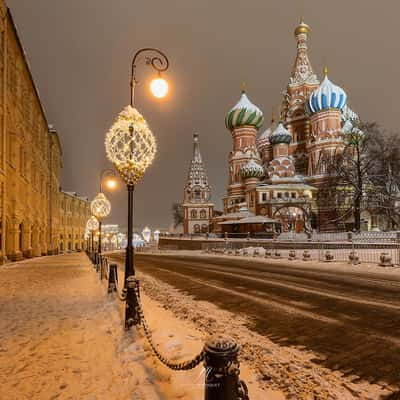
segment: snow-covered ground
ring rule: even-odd
[[[154,357],[141,331],[134,329],[126,333],[123,328],[123,306],[114,295],[108,296],[106,292],[106,281],[100,282],[97,275],[83,253],[40,258],[0,267],[0,398],[10,400],[74,399],[101,400],[157,400],[166,399],[199,400],[204,398],[204,369],[201,365],[190,371],[177,372],[167,369]],[[143,293],[142,298],[145,313],[155,341],[162,353],[178,362],[191,358],[200,351],[207,335],[198,329],[192,321],[184,321],[175,317],[171,310],[166,310]],[[260,390],[255,374],[243,363],[241,376],[248,383],[252,400],[280,400],[284,398],[279,392]]]

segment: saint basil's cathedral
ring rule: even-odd
[[[210,200],[210,189],[206,172],[200,154],[198,135],[195,135],[194,153],[184,194],[184,233],[223,232],[232,233],[280,231],[309,232],[313,229],[329,231],[349,229],[351,221],[343,219],[347,203],[332,180],[329,162],[336,153],[344,148],[345,138],[359,117],[348,107],[346,92],[329,79],[326,68],[321,83],[313,70],[307,53],[307,42],[310,28],[302,20],[295,30],[295,37],[297,44],[295,61],[281,105],[279,119],[272,118],[270,126],[263,132],[264,117],[262,111],[252,103],[244,89],[238,102],[226,115],[225,124],[232,136],[233,146],[228,159],[228,179],[227,196],[223,199],[224,213],[216,213]],[[376,229],[377,217],[369,214],[365,219],[365,229]]]

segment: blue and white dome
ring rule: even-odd
[[[347,96],[344,90],[338,86],[334,84],[328,79],[327,74],[325,74],[325,77],[321,84],[311,95],[307,101],[307,107],[308,111],[312,114],[329,109],[338,109],[342,110],[345,108],[347,100]]]
[[[289,144],[291,141],[291,133],[284,127],[282,123],[279,123],[278,126],[273,133],[269,136],[269,140],[272,145],[276,144],[280,144],[284,143]]]

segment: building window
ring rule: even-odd
[[[191,210],[191,214],[190,212],[191,218],[197,218],[197,210]]]
[[[202,224],[201,228],[201,232],[203,233],[207,233],[208,231],[208,226],[206,224]]]
[[[262,193],[262,201],[266,201],[267,199],[267,193]]]
[[[282,193],[280,192],[277,193],[277,198],[280,199],[282,198]]]
[[[294,192],[291,193],[291,198],[295,199],[296,197],[296,193]]]
[[[200,231],[200,226],[199,224],[195,224],[193,228],[194,228],[194,233],[200,233],[201,229]]]
[[[207,218],[207,215],[206,210],[202,209],[200,212],[200,218],[203,219]]]

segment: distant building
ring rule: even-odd
[[[60,191],[59,179],[61,166],[61,147],[56,130],[49,125],[12,17],[4,1],[0,0],[0,167],[0,258],[2,262],[6,260],[19,260],[23,258],[57,253],[63,249],[84,249],[85,245],[82,238],[86,221],[88,205],[87,200]]]
[[[208,233],[210,230],[210,224],[213,216],[214,204],[210,202],[211,193],[211,189],[208,182],[208,179],[200,151],[199,140],[199,136],[196,132],[193,136],[194,137],[193,150],[193,155],[189,170],[188,176],[184,190],[184,200],[182,205],[184,216],[184,221],[183,225],[185,234],[191,234]]]

